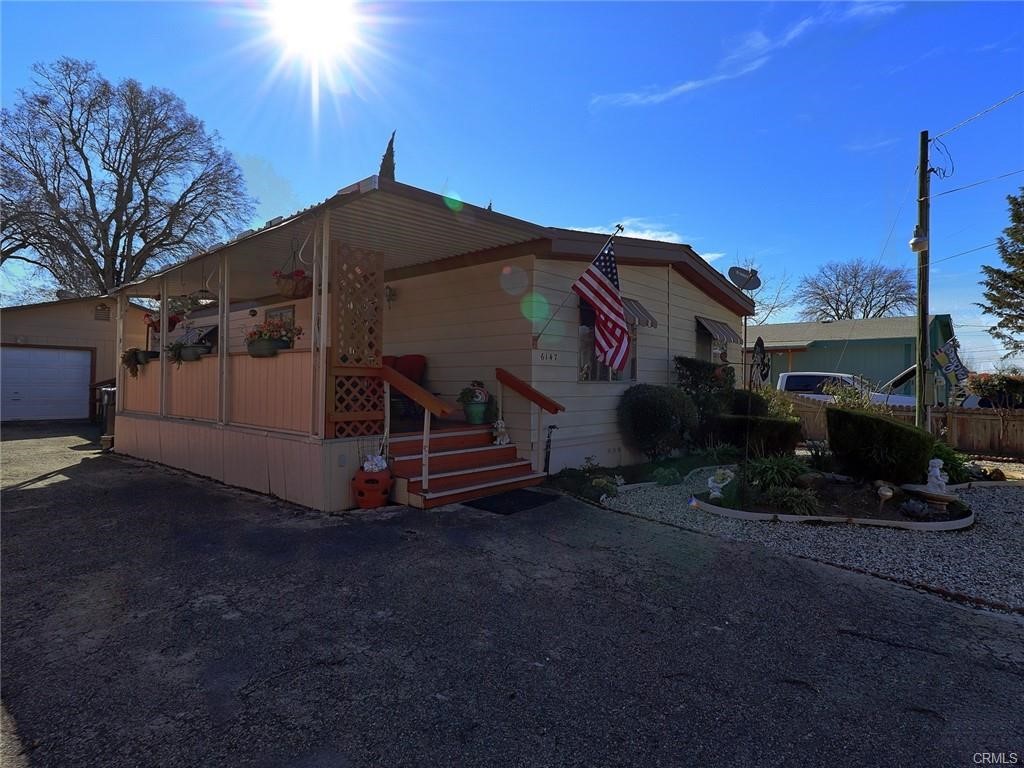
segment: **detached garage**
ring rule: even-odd
[[[88,419],[95,413],[92,383],[114,378],[116,371],[116,301],[103,297],[72,299],[0,309],[0,421]],[[142,308],[130,306],[126,325],[126,347],[144,345],[146,333]]]

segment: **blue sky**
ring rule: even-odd
[[[256,13],[259,3],[2,3],[2,100],[6,107],[28,81],[30,64],[64,55],[93,60],[110,79],[130,77],[175,91],[239,159],[265,219],[323,199],[340,187],[376,172],[389,133],[396,128],[397,179],[545,224],[604,229],[623,221],[633,233],[688,242],[720,269],[751,258],[767,277],[786,271],[796,278],[826,261],[865,257],[904,267],[915,264],[907,245],[916,215],[914,178],[920,129],[938,134],[1024,87],[1024,3],[459,3],[367,4],[359,7],[361,35],[313,111],[308,70],[299,60],[281,61],[282,47]],[[1024,184],[1024,173],[937,198],[932,203],[932,311],[952,313],[969,360],[983,370],[999,358],[977,309],[979,265],[998,261],[994,248],[942,259],[994,241],[1008,223],[1005,197]],[[933,194],[1024,168],[1024,101],[1022,96],[943,138],[955,165],[952,177],[933,181]]]

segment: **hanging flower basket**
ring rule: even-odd
[[[286,298],[299,299],[311,296],[313,288],[313,280],[307,276],[304,270],[299,269],[291,272],[274,271],[273,276],[276,281],[278,293]]]
[[[295,326],[278,319],[269,319],[255,326],[248,332],[245,338],[248,354],[253,357],[271,357],[276,356],[278,350],[292,348],[296,339],[301,337],[303,333],[301,326]]]

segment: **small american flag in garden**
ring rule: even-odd
[[[629,329],[622,300],[612,239],[572,286],[572,290],[585,300],[595,311],[595,347],[597,360],[617,371],[622,371],[629,360]]]

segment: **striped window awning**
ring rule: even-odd
[[[700,316],[695,316],[697,323],[705,329],[714,339],[722,342],[731,343],[742,344],[742,338],[727,324],[723,322]]]
[[[657,322],[653,315],[637,300],[626,298],[622,298],[627,321],[632,324],[643,327],[658,328]]]

